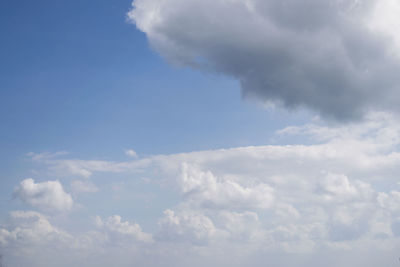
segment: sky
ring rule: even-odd
[[[398,34],[400,5],[396,0],[144,0],[19,1],[2,0],[0,7],[0,264],[10,267],[125,266],[145,267],[262,266],[279,267],[398,266],[400,243],[400,134],[399,101],[400,39]]]

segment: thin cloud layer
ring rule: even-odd
[[[358,119],[371,110],[398,111],[398,93],[400,81],[398,73],[400,69],[400,43],[397,31],[400,20],[397,15],[400,8],[398,1],[386,0],[322,0],[308,0],[304,1],[286,0],[200,0],[135,0],[128,17],[147,37],[153,48],[170,61],[194,68],[227,75],[239,80],[245,97],[254,98],[266,103],[273,103],[290,108],[304,107],[314,110],[326,117],[342,120]]]

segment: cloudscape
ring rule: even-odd
[[[232,266],[277,267],[398,266],[400,243],[400,87],[400,39],[398,35],[400,4],[397,0],[155,0],[44,1],[5,1],[0,4],[1,51],[0,102],[1,185],[0,190],[0,266],[17,267],[117,266],[122,267],[217,267]]]

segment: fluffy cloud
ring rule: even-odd
[[[0,228],[0,244],[2,247],[9,246],[17,246],[32,245],[37,246],[55,242],[67,243],[71,241],[72,236],[52,225],[45,216],[39,213],[31,211],[15,211],[11,212],[12,224],[9,229],[5,228]]]
[[[398,110],[398,100],[399,79],[397,73],[400,66],[400,43],[397,32],[400,20],[397,15],[400,5],[398,1],[390,0],[330,0],[310,0],[303,1],[289,0],[147,0],[133,0],[133,8],[128,16],[137,27],[146,34],[151,44],[159,53],[172,62],[203,70],[224,74],[235,78],[240,81],[244,96],[258,99],[264,102],[282,104],[287,107],[294,108],[299,106],[313,109],[325,116],[345,120],[358,118],[371,109],[382,110]]]
[[[205,245],[215,236],[217,231],[211,219],[203,214],[199,214],[194,212],[186,211],[180,212],[177,214],[173,211],[168,209],[164,213],[165,217],[160,221],[160,230],[157,236],[159,240],[166,240],[174,242],[178,241],[189,242],[198,245]]]
[[[100,228],[105,230],[111,235],[116,234],[118,238],[124,237],[133,238],[133,240],[149,243],[152,242],[152,236],[148,234],[143,232],[140,226],[136,223],[132,224],[128,222],[123,222],[122,217],[118,215],[115,215],[108,218],[104,221],[98,216],[96,216],[96,225]]]
[[[271,207],[274,199],[272,188],[266,184],[262,184],[246,187],[230,179],[218,180],[210,171],[204,172],[197,168],[186,163],[182,163],[182,173],[178,182],[181,189],[189,201],[195,205],[199,205],[214,208],[220,207],[225,208],[242,209],[246,210],[250,209],[259,208],[263,209]]]
[[[114,247],[122,249],[128,256],[131,250],[137,252],[143,266],[187,266],[185,259],[195,259],[192,266],[259,266],[260,262],[269,262],[275,266],[320,266],[323,261],[318,255],[325,255],[330,259],[347,260],[340,263],[333,261],[326,266],[376,266],[376,258],[384,263],[388,252],[400,248],[400,192],[398,174],[400,170],[400,123],[396,117],[383,113],[372,113],[363,122],[334,126],[316,121],[306,125],[285,128],[276,134],[277,142],[293,137],[299,137],[312,143],[308,145],[272,145],[234,148],[167,155],[156,155],[124,162],[111,162],[63,158],[38,158],[35,162],[47,165],[52,175],[55,170],[64,170],[63,175],[73,175],[78,167],[91,171],[92,179],[103,178],[102,173],[111,174],[114,179],[130,177],[136,186],[153,187],[160,201],[152,203],[157,206],[158,215],[154,215],[151,234],[147,234],[135,223],[125,221],[119,216],[113,216],[106,219],[97,218],[97,229],[85,234],[74,237],[75,247],[92,248],[92,251],[107,251]],[[288,253],[307,259],[304,264],[286,262]],[[132,190],[119,191],[121,206],[129,206],[128,198],[122,194],[133,195]],[[355,259],[366,251],[369,255],[362,264]],[[96,196],[105,197],[106,191],[101,190]],[[231,262],[223,255],[232,255]],[[358,264],[347,264],[350,259]],[[65,168],[75,164],[75,168]],[[309,258],[315,259],[311,265]],[[146,182],[141,186],[144,176]],[[331,255],[343,255],[338,258]],[[2,239],[10,234],[3,234]]]
[[[65,192],[60,182],[58,181],[50,181],[39,183],[35,183],[34,179],[24,179],[20,184],[15,190],[14,195],[24,202],[34,207],[50,211],[67,211],[71,209],[73,205],[73,201],[72,196]]]
[[[139,225],[122,221],[120,216],[113,216],[104,221],[96,217],[98,229],[93,229],[86,232],[69,232],[60,228],[55,226],[50,217],[44,215],[33,211],[12,211],[6,224],[0,225],[0,248],[10,266],[31,266],[35,267],[46,266],[58,266],[62,267],[73,266],[77,266],[85,261],[85,266],[109,266],[113,262],[125,267],[134,265],[140,258],[140,253],[146,252],[136,244],[148,244],[153,241],[150,235],[142,232]],[[131,257],[135,259],[128,259]]]
[[[399,206],[398,177],[400,158],[397,147],[400,142],[400,130],[398,121],[389,114],[375,114],[369,116],[365,122],[331,127],[315,124],[286,128],[277,134],[283,138],[288,135],[297,135],[318,140],[318,144],[311,145],[273,146],[248,147],[152,157],[151,169],[157,168],[168,180],[172,178],[182,197],[182,202],[172,209],[168,208],[160,222],[160,231],[157,237],[161,240],[188,242],[201,246],[233,240],[242,244],[252,244],[273,250],[277,249],[289,252],[308,252],[315,251],[319,248],[342,249],[364,248],[371,245],[380,248],[390,247],[389,243],[395,242],[398,231]],[[390,188],[389,193],[383,188]]]

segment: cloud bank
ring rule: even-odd
[[[317,123],[288,127],[277,132],[276,139],[294,136],[314,140],[310,145],[275,145],[243,147],[166,155],[156,155],[124,161],[101,161],[56,157],[39,157],[34,154],[30,155],[35,163],[44,165],[49,173],[70,179],[85,178],[88,172],[99,190],[88,195],[96,205],[83,207],[93,223],[82,227],[80,231],[62,230],[56,217],[47,217],[36,212],[12,212],[9,222],[0,226],[0,249],[11,254],[10,260],[38,261],[30,266],[43,266],[43,261],[28,250],[46,251],[51,248],[54,262],[61,258],[75,259],[62,265],[55,263],[51,266],[77,265],[84,259],[88,266],[106,266],[112,263],[122,266],[247,266],[280,266],[284,267],[315,266],[397,266],[397,252],[400,247],[400,191],[398,174],[400,170],[400,123],[396,116],[383,113],[373,113],[361,123],[353,123],[332,127]],[[42,196],[51,196],[55,185],[24,180],[16,192],[23,192],[33,200],[25,202],[34,208],[42,208]],[[102,185],[99,180],[118,180],[119,175],[123,179],[126,190],[112,191],[110,184]],[[132,194],[140,194],[149,189],[157,194],[155,199],[129,198]],[[96,194],[99,199],[108,199],[115,209],[97,209]],[[152,220],[132,211],[148,213],[158,209]],[[142,206],[139,210],[132,205]],[[150,220],[154,225],[147,225]]]
[[[240,82],[244,97],[254,98],[266,103],[273,103],[290,108],[305,107],[315,111],[326,117],[341,120],[359,119],[370,110],[398,111],[399,89],[400,79],[398,73],[400,69],[400,39],[397,34],[400,21],[397,15],[400,10],[400,2],[393,0],[309,0],[302,1],[285,0],[135,0],[128,16],[138,29],[144,32],[153,48],[171,62],[233,77]]]

